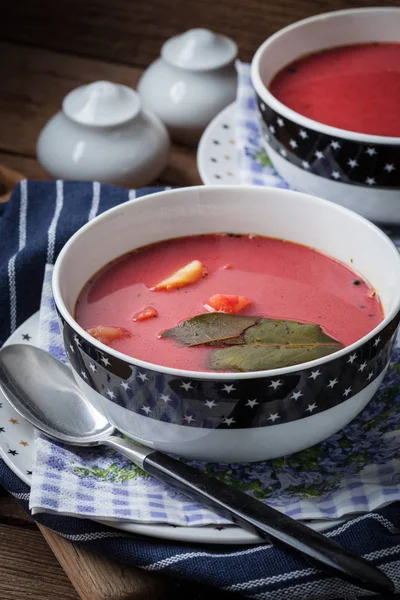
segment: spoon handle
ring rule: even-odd
[[[118,437],[110,437],[102,443],[119,451],[145,471],[161,481],[178,489],[193,500],[201,503],[232,522],[270,542],[274,542],[299,552],[316,566],[332,575],[337,576],[363,588],[377,592],[394,591],[393,583],[383,573],[368,562],[332,540],[242,492],[185,464],[161,452],[152,450]]]

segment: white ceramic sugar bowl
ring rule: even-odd
[[[220,111],[235,100],[236,94],[237,76],[234,62],[237,55],[237,44],[229,38],[205,29],[193,29],[173,37],[162,46],[161,57],[151,64],[143,74],[138,84],[138,91],[144,106],[159,116],[167,127],[173,140],[192,145],[197,144],[206,126]]]
[[[98,81],[72,90],[63,100],[62,109],[45,126],[39,136],[37,143],[37,157],[44,170],[55,178],[79,180],[92,180],[129,187],[138,187],[146,185],[154,181],[166,166],[170,147],[168,132],[158,117],[141,107],[141,102],[137,92],[126,86],[105,81]]]

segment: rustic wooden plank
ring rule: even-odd
[[[198,185],[202,184],[197,168],[196,158],[193,149],[173,145],[166,170],[161,175],[158,182],[163,185],[180,186]]]
[[[33,600],[78,600],[78,596],[60,565],[54,559],[52,552],[39,531],[21,530],[15,527],[11,527],[3,524],[0,528],[0,596],[2,600],[19,600],[26,598]]]
[[[26,569],[27,561],[36,574],[44,570],[42,566],[50,564],[50,575],[54,573],[54,581],[58,584],[65,580],[65,572],[82,600],[157,600],[165,591],[166,581],[163,577],[132,567],[120,564],[105,557],[91,553],[52,532],[39,524],[40,534],[35,522],[11,496],[4,494],[0,499],[0,581],[18,580],[16,594],[8,597],[13,600],[23,598],[23,588],[28,582],[30,571]],[[46,596],[42,587],[32,599],[48,600],[55,598],[63,600],[65,596],[57,596],[55,589],[48,589]],[[15,546],[8,562],[3,560],[3,554],[10,551],[3,544],[3,539],[7,534],[8,544]],[[43,546],[46,550],[45,556],[28,557],[33,545],[38,543],[38,539],[39,543],[35,552],[39,555]],[[70,592],[65,599],[76,598],[68,584]],[[58,568],[50,547],[63,569]],[[7,596],[3,596],[3,584],[0,593],[1,600],[6,600]]]
[[[25,178],[44,180],[48,179],[47,174],[43,170],[35,158],[13,153],[8,153],[0,150],[0,164],[24,174]]]
[[[29,49],[9,43],[0,43],[0,54],[8,58],[0,62],[0,163],[21,172],[30,178],[44,179],[48,178],[34,158],[37,138],[46,121],[60,109],[62,98],[73,88],[98,79],[109,79],[135,87],[142,70],[124,66],[117,66],[102,62],[33,48]],[[182,147],[174,147],[167,169],[160,178],[159,183],[172,186],[201,184],[193,151]]]
[[[41,532],[77,591],[82,600],[156,600],[161,597],[165,590],[166,580],[159,575],[132,567],[120,564],[105,557],[88,552],[84,549],[56,535],[48,529],[39,525]]]
[[[0,164],[0,203],[7,202],[10,196],[12,191],[17,184],[23,179],[23,175],[19,172],[4,165]]]
[[[87,59],[0,42],[0,54],[3,58],[0,62],[0,150],[6,153],[20,154],[26,157],[34,157],[37,137],[48,119],[60,110],[63,97],[73,88],[94,81],[104,79],[135,86],[140,75],[141,70]]]
[[[0,498],[0,522],[14,527],[27,527],[36,530],[36,526],[34,521],[28,513],[24,510],[19,502],[4,490]]]
[[[93,0],[85,2],[78,0],[43,0],[35,2],[28,0],[4,3],[0,24],[0,34],[2,38],[57,50],[95,57],[110,61],[144,67],[157,57],[162,44],[168,37],[194,27],[207,27],[230,36],[239,43],[241,59],[250,60],[255,50],[265,38],[281,28],[299,19],[331,10],[349,8],[349,0],[315,0],[311,3],[300,0],[280,0],[276,3],[263,0],[201,0],[153,0],[146,2],[133,2],[129,0]],[[353,0],[350,7],[377,6],[376,0]],[[385,5],[398,6],[398,0],[385,0]]]

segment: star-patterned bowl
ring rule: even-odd
[[[379,386],[388,364],[398,326],[400,306],[400,256],[394,245],[382,231],[360,216],[336,204],[297,192],[252,186],[198,186],[158,193],[125,203],[100,215],[79,230],[66,244],[58,257],[53,273],[53,293],[60,320],[66,351],[77,381],[87,396],[122,432],[151,447],[182,456],[220,462],[249,462],[283,456],[313,445],[332,435],[354,418],[367,404]],[[135,248],[164,239],[222,231],[246,234],[252,233],[284,239],[313,247],[347,264],[368,279],[379,294],[386,318],[375,329],[352,345],[326,357],[299,365],[267,371],[232,373],[194,372],[152,364],[121,353],[92,338],[74,319],[74,307],[82,287],[93,274],[110,261]]]
[[[304,55],[333,47],[374,41],[383,42],[400,42],[400,8],[379,8],[351,9],[322,14],[297,22],[279,31],[266,40],[255,53],[251,67],[251,78],[256,94],[265,148],[275,168],[293,189],[317,195],[349,208],[375,222],[383,224],[400,224],[400,138],[363,134],[328,126],[301,115],[283,104],[268,91],[267,87],[275,75],[285,66]]]

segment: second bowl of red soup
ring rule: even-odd
[[[265,41],[257,51],[252,61],[251,73],[262,129],[263,142],[270,158],[278,172],[295,189],[315,194],[350,208],[377,223],[400,224],[400,120],[398,108],[400,101],[400,7],[350,9],[322,14],[297,22],[277,32]]]
[[[343,427],[366,405],[376,391],[388,365],[399,318],[400,257],[392,242],[376,227],[351,211],[311,196],[283,190],[221,186],[182,189],[158,193],[107,211],[77,232],[62,250],[54,269],[53,290],[68,355],[75,377],[91,402],[103,410],[122,432],[149,446],[183,456],[223,462],[256,461],[289,454],[319,442]]]

